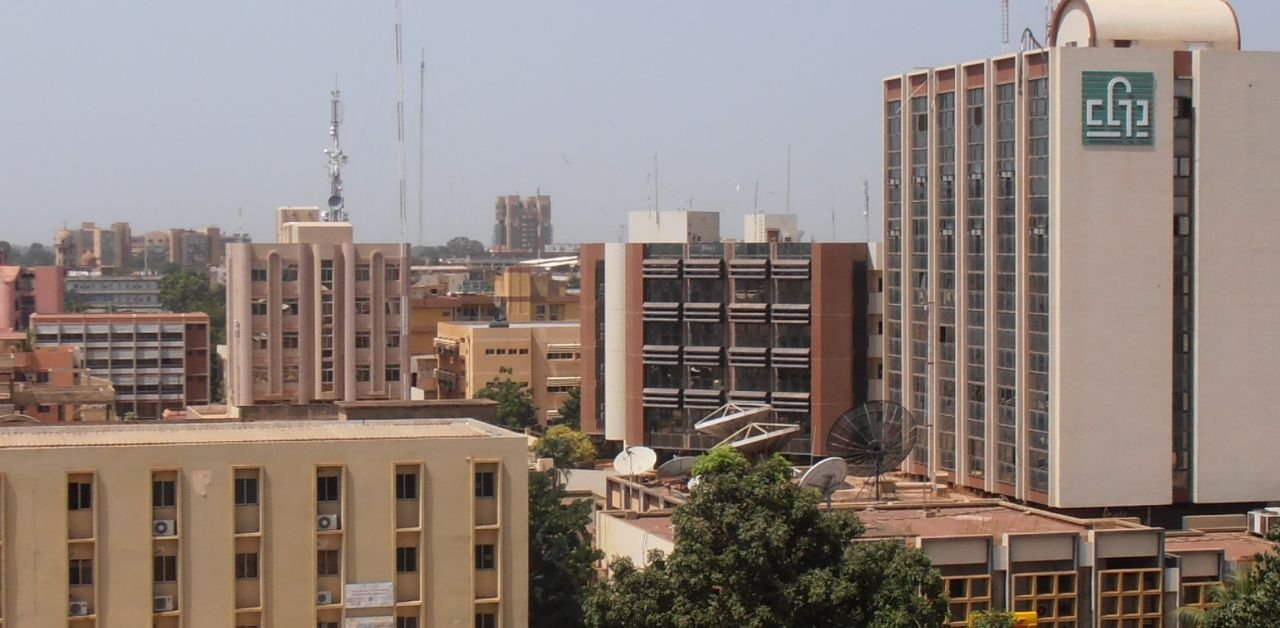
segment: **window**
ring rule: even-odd
[[[69,584],[72,586],[87,586],[93,584],[93,570],[92,559],[69,559]]]
[[[258,282],[262,282],[267,280],[267,269],[263,268],[251,268],[251,281]]]
[[[355,348],[359,349],[370,348],[371,346],[371,332],[357,332],[355,336],[354,343]]]
[[[269,367],[264,365],[254,365],[252,371],[254,384],[265,384],[269,383]]]
[[[172,480],[158,480],[153,482],[153,508],[173,508],[176,504],[176,481]]]
[[[323,475],[317,477],[317,502],[335,502],[339,501],[340,491],[339,477],[335,475]]]
[[[287,264],[282,268],[281,275],[282,281],[289,282],[293,282],[298,280],[298,264]]]
[[[260,301],[254,301],[251,305],[251,314],[254,316],[264,316],[268,313],[267,307],[267,303],[264,299]]]
[[[371,314],[371,299],[367,298],[355,298],[355,314]]]
[[[571,352],[549,352],[547,355],[547,359],[552,361],[567,360],[571,360],[575,359],[575,354]]]
[[[413,500],[418,498],[418,477],[416,473],[408,472],[410,473],[396,473],[396,494],[398,500]]]
[[[418,628],[418,617],[401,616],[396,618],[396,628]]]
[[[397,573],[417,573],[417,547],[398,547],[396,550],[396,567]]]
[[[475,568],[478,570],[491,570],[495,568],[495,546],[492,544],[479,544],[475,546]]]
[[[281,370],[283,383],[297,383],[299,380],[299,365],[284,365]]]
[[[295,316],[299,314],[299,301],[295,298],[290,298],[283,301],[282,309],[285,315],[290,316]]]
[[[369,281],[371,277],[370,267],[369,264],[357,264],[355,267],[355,281]]]
[[[92,484],[85,482],[70,482],[68,485],[68,506],[69,510],[87,510],[92,508]]]
[[[235,573],[237,579],[257,579],[259,576],[259,555],[255,552],[249,552],[247,553],[236,553],[235,558]]]
[[[579,384],[549,384],[546,389],[548,393],[552,394],[565,393],[569,393],[579,388]]]
[[[338,550],[317,550],[317,576],[336,576],[340,575],[340,558]]]
[[[257,505],[259,502],[259,490],[258,479],[255,477],[237,477],[235,480],[234,497],[236,505]]]
[[[388,382],[396,382],[400,381],[400,365],[387,365],[385,369],[385,380]]]
[[[492,498],[496,497],[496,474],[491,471],[481,471],[475,473],[475,497],[480,498]]]
[[[387,264],[385,268],[385,279],[388,281],[400,281],[400,267],[396,264]]]
[[[334,621],[321,621],[317,623],[317,628],[340,628],[338,622]]]
[[[362,383],[371,381],[371,368],[369,364],[356,365],[355,376],[355,381]]]
[[[321,379],[322,383],[327,384],[332,384],[334,381],[334,370],[331,366],[327,366],[321,370]]]
[[[387,315],[397,315],[401,313],[401,301],[397,298],[388,298],[385,302],[385,310]]]
[[[541,304],[535,306],[535,321],[541,321],[546,320],[546,306]]]
[[[177,563],[176,556],[155,556],[153,559],[153,581],[158,583],[167,582],[177,582]]]
[[[299,337],[298,332],[283,332],[281,336],[281,345],[283,349],[295,349],[299,348]]]
[[[486,350],[485,348],[485,355],[494,355],[495,353],[495,349],[491,348],[487,348]]]
[[[497,628],[496,614],[492,613],[477,613],[475,616],[475,628]]]

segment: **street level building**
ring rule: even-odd
[[[1150,2],[1072,0],[1058,4],[1047,48],[909,73],[884,79],[884,398],[905,404],[930,426],[905,469],[981,491],[1059,508],[1258,502],[1276,499],[1280,479],[1254,470],[1280,436],[1273,400],[1280,340],[1273,327],[1279,317],[1280,215],[1273,209],[1280,192],[1280,128],[1270,111],[1280,97],[1280,53],[1240,51],[1240,33],[1231,4],[1221,0]]]
[[[527,626],[527,445],[525,437],[469,419],[431,420],[303,421],[28,427],[3,427],[0,556],[12,576],[0,582],[0,613],[5,626],[126,626],[185,627],[357,625],[392,626]]]

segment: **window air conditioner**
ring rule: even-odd
[[[82,601],[71,601],[69,604],[69,615],[74,616],[85,616],[89,615],[89,607],[88,602]]]
[[[173,596],[153,596],[153,610],[156,612],[166,612],[175,610],[175,605]]]
[[[316,601],[317,605],[329,605],[333,604],[333,596],[331,591],[318,591]]]
[[[317,529],[322,531],[331,530],[336,530],[340,529],[339,522],[339,516],[335,514],[328,514],[326,515],[318,515],[316,523]]]
[[[157,520],[153,522],[153,536],[160,537],[176,536],[176,520]]]

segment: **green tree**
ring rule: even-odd
[[[173,268],[160,279],[160,297],[162,306],[167,310],[173,312],[202,312],[209,316],[210,341],[213,346],[225,343],[226,320],[225,305],[225,286],[211,284],[207,275],[203,272]],[[221,362],[217,357],[217,353],[210,346],[210,385],[215,401],[221,401],[223,375],[221,371]]]
[[[463,236],[458,236],[450,239],[442,248],[441,255],[448,257],[456,258],[463,257],[481,257],[487,255],[487,250],[483,243]]]
[[[477,392],[477,397],[494,400],[498,405],[496,413],[498,425],[512,429],[521,430],[536,425],[536,410],[533,404],[532,394],[528,387],[527,383],[513,381],[508,377],[504,379],[496,378],[488,383],[484,388]]]
[[[718,464],[704,465],[701,483],[674,513],[675,548],[668,557],[655,552],[650,566],[639,570],[626,558],[612,563],[613,578],[594,587],[587,599],[585,614],[587,626],[622,628],[657,626],[824,627],[849,626],[884,628],[939,626],[947,619],[948,606],[940,577],[923,553],[898,541],[854,542],[864,529],[852,513],[821,510],[818,492],[792,483],[790,465],[778,455],[753,465],[744,460],[729,462],[738,452],[717,452]]]
[[[557,425],[551,427],[542,438],[540,438],[534,447],[534,453],[541,458],[550,458],[554,460],[557,469],[563,471],[582,466],[596,459],[596,448],[587,435],[565,425]]]
[[[574,430],[581,430],[581,392],[580,388],[573,388],[566,399],[559,408],[559,415],[558,424],[570,427]]]
[[[23,255],[23,264],[29,266],[50,266],[55,264],[56,259],[54,251],[37,242],[29,245],[26,249]]]
[[[1180,608],[1178,613],[1181,625],[1193,628],[1272,628],[1280,624],[1280,555],[1274,546],[1270,551],[1256,555],[1252,569],[1242,572],[1220,585],[1209,590],[1209,597],[1219,606],[1209,609]],[[1280,542],[1277,531],[1268,535],[1271,542]]]
[[[695,476],[733,474],[741,474],[747,472],[751,466],[750,462],[739,452],[733,447],[723,446],[714,448],[699,457],[691,470],[691,474]]]
[[[585,531],[591,520],[592,505],[589,500],[582,499],[566,503],[566,492],[550,473],[529,471],[529,533],[530,545],[529,568],[529,626],[536,628],[571,628],[583,625],[583,598],[593,574],[593,564],[603,556],[593,549]]]
[[[992,610],[987,611],[978,611],[974,612],[969,621],[968,628],[1015,628],[1016,624],[1015,616],[1010,611]]]

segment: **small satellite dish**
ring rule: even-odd
[[[911,412],[899,404],[888,401],[878,400],[868,402],[844,413],[834,422],[827,436],[826,451],[845,460],[852,475],[875,477],[875,499],[880,500],[880,475],[900,465],[912,451],[916,443],[920,424]]]
[[[340,209],[344,206],[344,199],[339,195],[334,195],[329,197],[327,202],[329,209],[336,211]]]
[[[749,423],[766,421],[772,411],[772,406],[767,404],[734,402],[730,402],[709,414],[694,425],[695,430],[722,439],[726,438]]]
[[[688,475],[697,461],[697,457],[687,456],[676,457],[659,466],[656,470],[659,477],[683,477]]]
[[[615,457],[613,465],[617,472],[624,475],[632,475],[646,473],[653,470],[657,461],[657,455],[655,451],[649,448],[640,446],[627,447]]]
[[[830,457],[820,461],[807,470],[799,481],[799,486],[818,489],[830,510],[832,494],[843,484],[848,471],[848,466],[844,459],[836,457]]]

